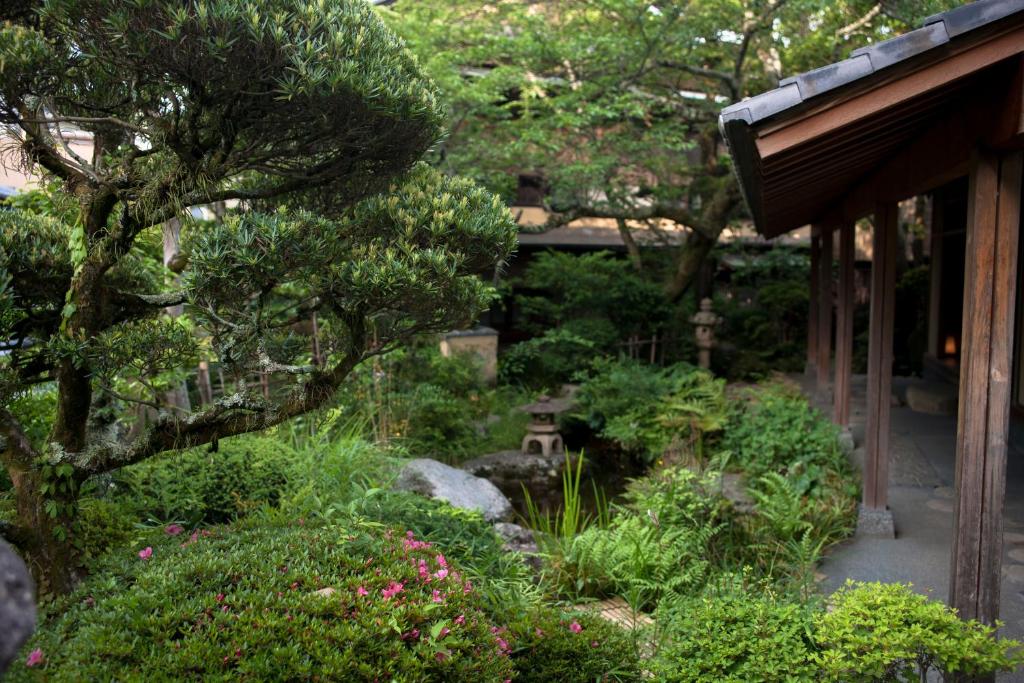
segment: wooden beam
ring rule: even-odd
[[[1004,498],[1011,381],[1011,351],[1013,345],[1022,170],[1022,153],[982,151],[973,158],[970,178],[960,392],[956,454],[956,493],[950,586],[950,603],[963,619],[977,619],[990,625],[998,616],[1002,539],[1002,511]]]
[[[1020,149],[1024,144],[1024,57],[1017,60],[1013,70],[1003,88],[1004,93],[999,104],[996,109],[989,125],[985,127],[985,141],[988,146],[1006,149]]]
[[[830,383],[831,367],[833,309],[832,276],[833,249],[832,226],[823,225],[819,228],[820,242],[818,269],[818,318],[816,373],[816,389],[820,396],[827,397]]]
[[[818,350],[818,324],[819,306],[818,302],[819,294],[818,280],[820,252],[820,238],[818,226],[812,226],[811,231],[810,256],[809,291],[809,303],[807,333],[807,359],[806,364],[809,373],[815,366]]]
[[[1011,31],[982,44],[977,44],[908,75],[899,69],[893,70],[886,83],[877,86],[878,81],[869,78],[860,92],[843,100],[827,102],[816,108],[812,108],[795,121],[791,119],[765,126],[758,131],[756,146],[762,162],[773,156],[813,139],[832,134],[855,121],[923,95],[977,72],[1000,61],[1024,53],[1024,27],[1017,27]]]
[[[839,426],[848,427],[850,423],[850,403],[853,347],[854,272],[855,260],[855,225],[851,222],[844,222],[839,229],[839,274],[837,296],[834,395],[834,420]]]
[[[895,293],[895,275],[897,240],[897,204],[887,202],[876,207],[873,235],[870,322],[868,359],[867,415],[865,436],[866,454],[863,500],[864,507],[873,510],[883,510],[887,507],[891,395],[891,380],[893,360],[893,336]]]

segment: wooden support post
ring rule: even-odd
[[[897,236],[897,205],[892,202],[878,205],[874,217],[869,344],[868,358],[867,414],[865,435],[866,453],[862,515],[864,523],[864,510],[876,517],[882,517],[878,534],[891,535],[891,518],[887,511],[891,392],[891,380],[893,360],[893,338]]]
[[[811,372],[815,366],[818,350],[818,323],[819,307],[818,303],[819,291],[818,281],[819,269],[820,241],[819,229],[816,225],[811,227],[810,260],[809,303],[807,333],[807,371]]]
[[[975,619],[991,625],[998,616],[1002,545],[1002,511],[1004,498],[1011,381],[1011,352],[1013,344],[1022,171],[1022,152],[999,153],[978,152],[972,161],[970,177],[959,407],[956,452],[956,494],[949,601],[963,619]]]
[[[844,222],[839,229],[839,274],[837,294],[836,335],[834,387],[834,421],[842,427],[850,427],[850,410],[853,340],[855,233],[855,225],[851,222]]]
[[[819,305],[818,319],[816,373],[816,388],[820,397],[827,398],[830,383],[831,365],[833,304],[832,285],[832,226],[822,226],[820,230],[819,271],[818,277]]]
[[[930,231],[930,275],[928,325],[927,354],[933,358],[939,358],[943,349],[942,345],[944,341],[939,339],[941,322],[942,296],[943,231],[945,220],[946,204],[944,196],[941,192],[937,191],[932,194],[932,207]]]

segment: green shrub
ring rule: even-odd
[[[666,600],[656,614],[656,622],[663,635],[655,656],[648,663],[656,681],[717,682],[745,683],[749,681],[812,681],[818,676],[811,658],[814,646],[811,637],[811,616],[805,607],[780,600],[770,594],[759,595],[737,590],[722,594]]]
[[[746,472],[752,479],[769,472],[798,473],[807,479],[807,489],[811,491],[828,469],[842,474],[851,470],[839,447],[837,427],[811,408],[799,391],[779,383],[767,383],[743,392],[741,400],[733,401],[729,419],[723,431],[720,447],[730,455],[730,462]]]
[[[508,644],[499,634],[505,623],[492,621],[482,609],[480,598],[453,561],[444,576],[439,550],[423,542],[379,529],[368,530],[353,523],[346,526],[257,528],[153,539],[148,560],[135,552],[110,558],[103,570],[57,607],[25,649],[41,649],[45,664],[36,668],[16,667],[10,674],[14,680],[207,680],[502,681],[513,676]]]
[[[642,677],[636,644],[628,631],[589,613],[566,612],[550,606],[521,613],[508,627],[512,661],[515,668],[514,680],[518,683],[590,683],[594,681],[640,681]]]
[[[397,459],[361,435],[362,424],[351,423],[343,428],[328,428],[322,436],[318,434],[315,438],[298,440],[287,470],[287,486],[280,496],[278,514],[288,520],[306,517],[328,520],[348,516],[353,505],[357,505],[368,492],[380,486],[393,477],[397,469]]]
[[[994,638],[995,629],[973,621],[964,621],[942,603],[914,593],[909,585],[848,582],[846,586],[832,595],[832,610],[819,614],[815,619],[815,639],[820,650],[814,661],[828,679],[852,683],[875,681],[924,680],[929,670],[938,670],[948,679],[949,674],[989,676],[1001,671],[1010,671],[1024,663],[1020,642]]]
[[[72,542],[80,555],[80,559],[87,565],[95,560],[111,549],[121,547],[139,535],[138,518],[134,505],[124,501],[86,495],[79,500],[78,513],[73,526]]]
[[[286,485],[290,465],[296,458],[296,452],[279,440],[255,435],[247,435],[221,441],[216,452],[201,448],[164,455],[121,469],[115,479],[125,490],[121,497],[132,501],[137,507],[140,515],[162,521],[179,521],[193,527],[201,522],[216,523],[230,520],[265,505],[276,505]]]
[[[499,376],[503,382],[517,385],[552,388],[571,380],[583,369],[587,368],[599,354],[594,342],[570,329],[554,327],[531,339],[509,346],[499,358]]]
[[[722,527],[723,500],[709,492],[706,483],[689,470],[678,468],[665,470],[633,483],[624,497],[624,504],[612,507],[611,521],[606,528],[592,526],[563,546],[568,548],[563,557],[554,558],[563,592],[599,596],[622,595],[636,609],[650,607],[669,594],[692,594],[703,586],[712,567],[713,541]]]
[[[682,363],[663,369],[628,361],[595,363],[594,370],[581,386],[577,396],[579,415],[602,436],[612,440],[624,449],[640,455],[649,460],[664,458],[674,461],[704,462],[709,454],[708,436],[722,430],[728,414],[723,382],[704,370]]]
[[[806,339],[809,287],[809,259],[806,252],[778,245],[767,251],[752,251],[730,245],[717,249],[729,262],[731,278],[726,293],[715,298],[714,309],[723,320],[715,332],[720,344],[712,355],[713,368],[731,380],[761,379],[775,372],[802,371],[806,360]]]

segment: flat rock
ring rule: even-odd
[[[1018,548],[1011,550],[1007,553],[1008,557],[1017,562],[1024,563],[1024,548]]]
[[[507,491],[509,486],[515,489],[525,485],[529,488],[536,487],[561,486],[561,475],[565,462],[565,455],[560,453],[547,456],[523,453],[519,450],[508,450],[488,454],[465,462],[461,465],[462,469],[476,476],[485,478]]]
[[[528,554],[538,553],[538,547],[532,530],[513,523],[505,522],[499,522],[494,524],[495,531],[505,542],[504,547],[508,550]]]
[[[1008,532],[1004,531],[1003,537],[1004,543],[1011,544],[1024,544],[1024,534],[1017,532]]]
[[[958,400],[956,387],[945,384],[928,382],[911,384],[907,387],[906,394],[907,404],[910,409],[916,412],[938,415],[952,415],[956,413]]]
[[[435,460],[422,458],[409,461],[400,472],[394,484],[394,488],[417,493],[428,497],[445,501],[455,507],[479,511],[487,521],[506,521],[512,518],[513,508],[507,497],[491,482],[466,471],[449,466]]]
[[[1014,564],[1012,565],[1004,566],[1002,571],[1006,577],[1015,582],[1024,583],[1024,565],[1020,564]]]
[[[34,631],[36,623],[35,591],[33,582],[25,564],[10,545],[0,539],[0,673],[5,671],[22,646]]]
[[[736,473],[723,473],[721,480],[721,492],[724,497],[732,503],[737,512],[744,514],[753,512],[756,506],[747,491],[745,482],[742,474]]]
[[[937,498],[929,500],[926,504],[928,508],[942,512],[953,513],[953,501],[946,499],[939,499]]]

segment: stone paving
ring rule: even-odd
[[[902,405],[906,390],[915,380],[894,377],[894,394],[902,404],[892,407],[890,482],[890,505],[896,525],[897,539],[856,537],[833,548],[821,565],[821,587],[826,592],[834,591],[847,580],[910,582],[916,590],[942,600],[947,598],[953,518],[956,419],[950,416],[917,413]],[[1007,490],[1004,508],[1004,549],[1001,603],[1002,635],[1024,640],[1024,425],[1014,423],[1011,427]],[[853,387],[853,433],[856,443],[863,443],[864,377],[855,376]],[[999,677],[1000,681],[1024,681],[1024,671]],[[858,448],[852,459],[863,462],[863,452]],[[807,389],[807,378],[795,378]]]

